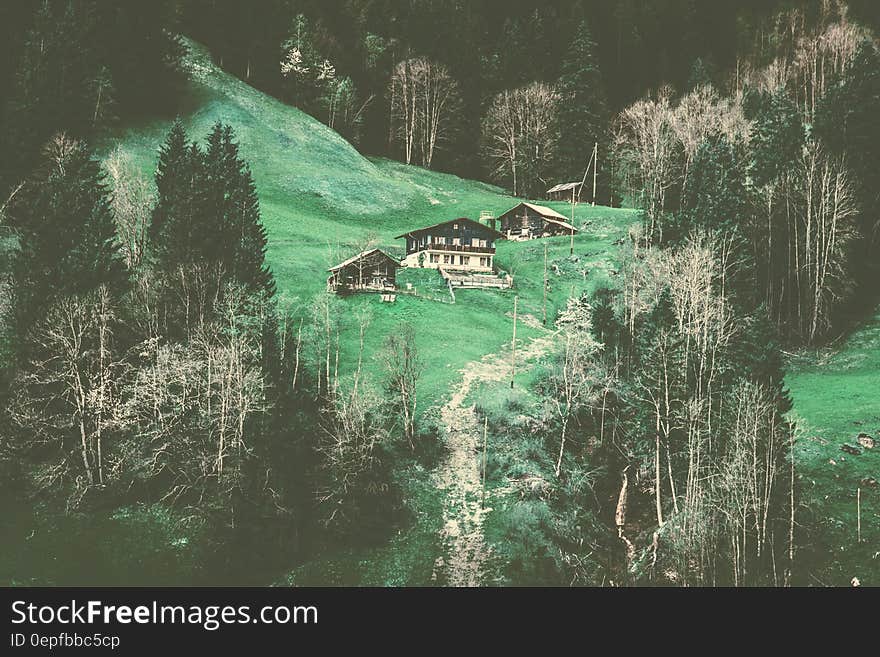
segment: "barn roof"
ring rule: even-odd
[[[486,231],[494,234],[499,237],[505,237],[502,233],[492,228],[470,218],[463,217],[456,219],[445,221],[429,226],[413,230],[397,236],[395,239],[403,238],[415,233],[433,229],[453,223],[465,222],[476,225]]]
[[[552,188],[548,189],[546,193],[553,193],[565,191],[573,189],[581,185],[581,182],[570,182],[568,183],[564,183],[558,184]]]
[[[549,223],[555,224],[561,226],[570,231],[578,232],[578,229],[569,223],[565,221],[552,219],[545,217],[545,220]]]
[[[546,218],[564,222],[568,219],[563,215],[548,207],[524,202],[521,205],[528,207]]]
[[[328,271],[333,272],[337,271],[357,261],[375,253],[379,254],[385,258],[392,261],[399,266],[399,262],[380,249],[375,248],[364,251],[354,256],[335,266],[328,269]]]
[[[513,212],[524,205],[543,217],[548,222],[564,227],[565,229],[577,232],[577,228],[570,224],[565,216],[548,207],[525,202],[522,202],[501,215],[504,216]]]

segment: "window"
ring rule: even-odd
[[[440,245],[445,245],[446,243],[446,238],[443,236],[438,236],[436,239],[436,243]]]
[[[461,241],[460,238],[456,237],[454,239],[453,237],[452,243],[454,246],[458,246],[461,245]]]
[[[470,260],[470,256],[460,256],[460,264],[463,265],[468,265]]]
[[[452,257],[454,257],[447,254],[443,256],[443,260],[444,264],[453,264],[450,259]]]
[[[483,267],[487,267],[488,265],[488,261],[489,259],[485,257],[481,257],[480,260],[480,266]]]
[[[437,254],[432,254],[434,253],[430,254],[430,262],[433,263],[439,263],[439,255]]]
[[[456,222],[453,226],[454,231],[455,230],[459,230],[459,226]]]

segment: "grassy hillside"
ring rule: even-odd
[[[790,361],[787,381],[794,403],[792,415],[800,430],[796,455],[808,506],[819,522],[816,540],[820,560],[825,561],[832,555],[833,571],[818,574],[824,584],[845,586],[855,575],[866,585],[880,585],[880,488],[866,480],[880,481],[880,311],[843,342],[823,350],[799,354]],[[864,432],[878,441],[875,449],[863,449],[859,456],[840,451],[844,442],[858,447],[857,436]],[[861,487],[861,543],[857,542],[857,491]]]
[[[185,105],[193,109],[181,117],[192,139],[202,139],[217,120],[232,124],[258,186],[263,220],[269,234],[268,261],[276,277],[282,303],[304,303],[325,289],[326,269],[356,252],[365,239],[372,236],[381,247],[402,256],[403,241],[393,238],[410,229],[461,216],[478,217],[482,210],[498,214],[519,202],[496,187],[390,161],[366,159],[336,133],[304,113],[263,94],[216,67],[203,47],[191,42],[187,66],[191,79]],[[500,268],[514,271],[517,289],[501,292],[465,291],[458,293],[455,308],[434,299],[449,299],[437,288],[430,272],[405,272],[400,282],[412,282],[420,297],[400,296],[394,305],[380,305],[376,295],[357,296],[344,302],[343,316],[365,306],[373,308],[368,352],[375,352],[386,334],[401,322],[412,323],[429,366],[422,382],[425,400],[436,402],[461,365],[500,348],[509,338],[508,314],[518,293],[524,312],[541,316],[543,251],[537,254],[535,245],[501,244],[497,259]],[[583,261],[603,255],[635,219],[635,212],[582,205],[575,212],[576,223],[593,221],[576,240],[576,254]],[[98,144],[103,154],[119,147],[137,162],[146,176],[153,177],[159,148],[170,127],[170,120],[126,127]],[[550,262],[567,260],[548,300],[550,314],[572,289],[590,285],[596,277],[584,277],[580,267],[568,261],[568,239],[554,239]],[[353,361],[354,339],[342,342],[342,364]],[[571,207],[564,203],[550,205],[569,216]],[[536,330],[524,325],[521,333],[525,339]]]

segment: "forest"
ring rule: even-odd
[[[499,0],[162,0],[155,2],[11,0],[0,5],[0,482],[6,501],[0,579],[4,584],[277,584],[306,585],[795,586],[880,584],[880,448],[880,335],[876,320],[880,298],[880,4],[867,0],[571,0],[503,2]],[[364,293],[327,293],[327,268],[373,247],[400,256],[399,233],[459,217],[497,216],[523,199],[550,206],[577,227],[577,235],[498,243],[496,261],[512,289],[451,291],[429,269],[403,267],[393,305]],[[577,182],[572,200],[546,201],[546,189]]]

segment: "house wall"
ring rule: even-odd
[[[442,268],[489,272],[493,271],[495,254],[489,251],[475,252],[446,251],[438,248],[429,248],[409,254],[403,261],[404,266],[430,268],[435,269]],[[467,260],[462,264],[462,258]]]

